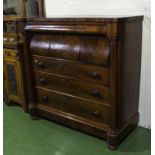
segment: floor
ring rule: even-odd
[[[21,108],[17,106],[8,106],[4,104],[4,155],[151,155],[150,146],[151,134],[150,130],[145,129],[140,127],[137,127],[125,140],[120,146],[117,150],[113,151],[107,149],[107,145],[105,141],[74,130],[60,125],[53,122],[45,119],[41,119],[34,121],[31,120],[28,114],[23,112]]]

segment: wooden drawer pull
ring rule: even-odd
[[[46,67],[45,66],[43,62],[39,62],[38,65],[38,67],[42,68]]]
[[[100,80],[101,78],[101,77],[98,73],[94,72],[91,72],[91,77],[94,79]]]
[[[93,114],[93,116],[97,117],[101,114],[100,113],[99,111],[95,111],[91,114]]]
[[[47,96],[43,96],[42,99],[44,102],[48,102],[49,97]]]
[[[93,96],[96,97],[100,97],[100,94],[97,90],[93,90],[92,93]]]
[[[47,84],[47,82],[46,78],[40,78],[40,82],[43,84]]]

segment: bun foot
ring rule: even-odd
[[[118,147],[118,145],[114,145],[108,144],[108,149],[112,150],[116,150]]]
[[[30,118],[31,116],[31,120],[38,120],[38,117],[36,116],[32,116],[31,114]]]
[[[28,108],[29,110],[30,116],[32,120],[37,120],[38,119],[37,112],[37,111],[34,104],[30,103]]]

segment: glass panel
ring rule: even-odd
[[[3,14],[6,15],[21,15],[21,11],[20,13],[21,9],[20,11],[21,0],[4,0],[3,3]]]
[[[16,95],[18,95],[17,84],[16,74],[15,70],[15,66],[12,64],[7,64],[7,75],[8,73],[7,77],[8,75],[8,80],[9,92],[10,94],[18,96]]]
[[[39,5],[37,0],[27,0],[25,3],[26,13],[27,18],[29,16],[39,16]]]
[[[16,22],[4,22],[3,27],[4,32],[16,32]]]

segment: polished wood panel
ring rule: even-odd
[[[114,17],[110,16],[112,17],[102,18],[104,17],[98,18],[85,17],[79,18],[81,17],[77,18],[64,18],[66,17],[58,18],[29,18],[28,20],[29,24],[28,22],[28,27],[32,25],[36,26],[41,25],[45,26],[46,28],[46,25],[51,26],[51,25],[48,25],[52,22],[53,24],[52,25],[55,25],[56,23],[60,25],[61,24],[62,26],[67,25],[77,26],[81,24],[81,22],[86,26],[88,27],[86,28],[90,28],[88,26],[93,24],[93,25],[97,26],[98,25],[108,25],[109,23],[130,22],[141,22],[143,20],[143,16],[138,16],[122,17]],[[46,31],[45,29],[44,33]],[[61,30],[61,27],[60,28]],[[92,29],[91,30],[92,32]]]
[[[78,116],[67,113],[63,111],[58,110],[54,108],[49,107],[42,104],[39,104],[35,107],[37,107],[38,113],[39,115],[49,119],[49,118],[53,120],[54,121],[58,122],[65,125],[66,126],[71,127],[75,129],[80,130],[88,134],[88,133],[92,135],[101,137],[105,139],[106,139],[107,135],[106,136],[106,131],[108,128],[108,126],[104,124],[98,123],[94,121],[89,120],[82,117],[78,117]],[[72,117],[71,118],[73,119],[66,119],[68,118]]]
[[[116,37],[117,35],[115,32],[115,28],[117,32],[117,27],[116,23],[133,22],[140,22],[144,19],[143,18],[142,16],[133,16],[135,17],[131,17],[125,18],[127,17],[115,18],[30,18],[26,21],[28,21],[28,23],[25,28],[26,31],[29,32],[46,32],[71,33],[75,33],[94,34],[99,34],[106,35],[109,37]]]
[[[71,114],[78,115],[76,116],[87,118],[87,119],[102,123],[106,122],[106,124],[109,120],[109,109],[107,106],[99,105],[94,105],[94,103],[90,101],[88,102],[84,100],[82,100],[69,96],[62,94],[57,93],[54,91],[48,91],[44,89],[38,89],[37,91],[38,99],[38,103],[41,104],[55,108],[59,110],[67,112]]]
[[[62,35],[59,34],[55,35],[55,34],[51,36],[51,42],[49,48],[49,55],[47,56],[51,57],[60,58],[75,60],[78,60],[80,49],[80,38],[78,36],[74,35]]]
[[[109,64],[109,42],[107,38],[102,36],[97,35],[93,36],[88,35],[88,36],[75,35],[69,34],[71,35],[61,34],[56,34],[58,35],[53,34],[52,36],[48,35],[34,35],[31,42],[30,47],[32,54],[42,56],[52,57],[66,59],[74,60],[78,60],[83,62],[101,65],[108,66]]]
[[[109,42],[107,38],[102,36],[89,36],[86,35],[81,37],[81,46],[80,57],[80,61],[83,61],[84,62],[98,64],[108,66],[109,64]]]
[[[76,79],[81,79],[79,80],[87,81],[95,83],[106,84],[104,85],[109,85],[110,81],[110,73],[109,69],[102,67],[97,67],[79,62],[70,61],[59,59],[49,58],[45,57],[33,56],[33,66],[34,70],[42,72],[51,73],[72,77]]]
[[[131,118],[134,114],[138,112],[139,93],[140,89],[140,82],[141,62],[141,51],[142,45],[141,47],[142,37],[142,24],[137,23],[139,22],[135,22],[133,23],[124,23],[121,27],[120,25],[119,31],[124,32],[125,30],[126,34],[127,35],[123,35],[121,32],[120,43],[124,45],[125,46],[120,46],[119,61],[119,69],[121,76],[120,74],[118,78],[119,84],[119,95],[118,93],[119,99],[119,103],[122,109],[120,112],[121,112],[122,116],[119,116],[120,122],[122,122],[118,125],[126,124],[124,123]]]
[[[89,27],[85,25],[67,25],[63,26],[65,25],[60,26],[55,24],[53,25],[47,25],[47,26],[43,24],[41,25],[30,25],[25,27],[26,31],[31,31],[35,32],[40,31],[46,32],[44,31],[49,32],[51,31],[56,32],[63,32],[78,33],[82,33],[80,32],[88,34],[92,33],[93,34],[97,34],[99,30],[101,34],[106,34],[107,30],[107,26],[105,25],[100,25],[98,26],[94,25],[90,25]]]
[[[31,49],[31,51],[32,53],[44,56],[46,56],[48,52],[50,41],[50,35],[43,35],[45,36],[39,35],[35,35],[37,36],[34,36],[32,40],[30,45]]]
[[[88,82],[83,82],[79,80],[74,80],[76,79],[66,77],[53,74],[44,73],[40,72],[35,72],[35,77],[36,85],[39,86],[46,88],[50,90],[54,90],[66,93],[88,99],[88,100],[98,102],[102,104],[102,103],[109,104],[109,88],[107,87],[95,84],[92,84]]]

